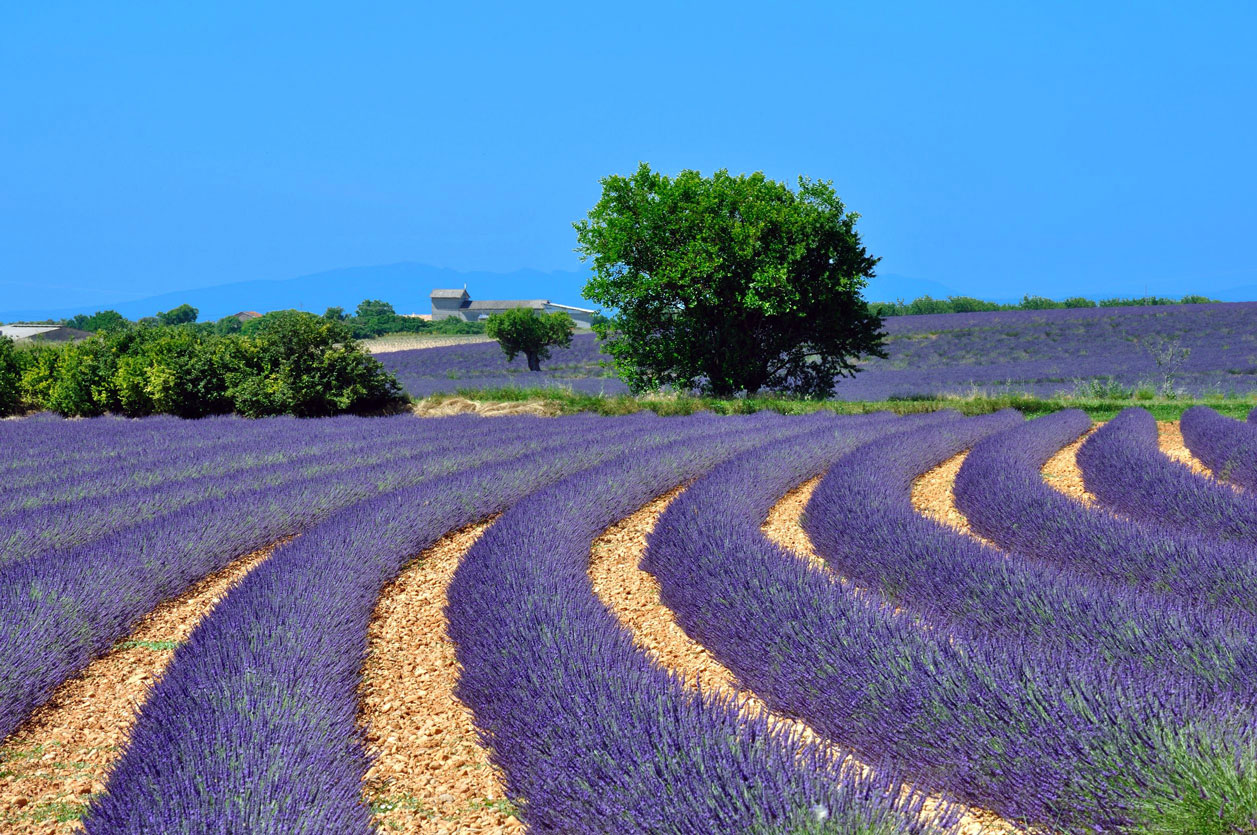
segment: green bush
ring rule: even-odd
[[[69,327],[91,332],[124,329],[131,324],[119,312],[112,310],[98,311],[90,316],[86,314],[79,314],[67,320],[65,324]]]
[[[354,342],[351,330],[343,323],[295,311],[279,311],[247,323],[239,371],[228,381],[236,412],[251,416],[288,413],[303,417],[323,416],[345,412],[365,413],[391,410],[406,401],[400,386],[382,365]]]
[[[21,386],[22,369],[18,354],[18,350],[11,339],[0,335],[0,417],[18,412],[22,405]]]
[[[395,379],[355,343],[347,327],[309,314],[286,311],[256,319],[240,334],[224,334],[193,324],[171,326],[149,325],[99,333],[77,344],[8,349],[17,359],[19,401],[33,407],[51,409],[67,416],[91,416],[111,412],[134,416],[162,413],[191,418],[234,411],[247,416],[275,415],[322,416],[345,412],[372,413],[396,409],[406,401]],[[0,396],[3,392],[4,354],[0,354]]]
[[[1096,301],[1083,297],[1070,297],[1058,302],[1042,296],[1025,295],[1020,302],[1011,304],[990,302],[963,296],[952,296],[945,299],[935,299],[927,295],[919,297],[911,302],[906,302],[901,299],[894,302],[869,302],[868,307],[871,313],[884,317],[892,316],[985,311],[1034,310],[1157,305],[1167,305],[1212,303],[1218,301],[1201,295],[1189,294],[1178,300],[1155,296],[1136,298],[1115,298]]]

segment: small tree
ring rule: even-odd
[[[156,313],[157,322],[164,325],[172,325],[187,324],[196,322],[199,314],[198,309],[185,303],[169,311]]]
[[[550,347],[566,347],[570,345],[575,323],[567,313],[559,312],[539,314],[528,308],[519,307],[499,314],[491,314],[486,322],[485,333],[498,341],[509,361],[514,360],[518,354],[525,354],[530,371],[541,371],[540,361],[550,358]]]
[[[90,315],[79,314],[66,321],[66,326],[86,331],[95,332],[117,330],[128,327],[131,323],[115,310],[103,310]]]
[[[800,178],[797,192],[760,174],[732,177],[724,169],[707,178],[687,169],[671,180],[642,164],[634,175],[604,177],[602,198],[576,227],[582,260],[592,261],[594,276],[584,287],[583,296],[616,311],[609,322],[594,325],[621,376],[634,392],[668,386],[701,389],[722,397],[765,387],[827,397],[839,375],[854,375],[860,354],[884,355],[880,349],[880,320],[859,296],[879,259],[869,256],[854,228],[858,215],[847,211],[830,184]]]

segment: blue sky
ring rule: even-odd
[[[340,267],[413,261],[462,270],[577,269],[572,225],[598,198],[600,176],[631,171],[642,160],[667,173],[689,168],[828,179],[861,218],[860,229],[885,272],[938,281],[962,292],[990,296],[1204,292],[1257,283],[1251,236],[1257,218],[1255,5],[1240,3],[571,3],[65,3],[4,3],[0,32],[0,309],[101,303],[235,281],[286,278]]]

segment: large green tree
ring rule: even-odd
[[[541,360],[550,358],[550,347],[566,347],[570,345],[575,323],[566,312],[538,313],[528,308],[520,307],[490,315],[485,326],[485,334],[498,341],[509,362],[521,353],[525,355],[530,371],[540,371]]]
[[[855,374],[860,355],[881,355],[880,318],[870,312],[860,294],[879,259],[869,256],[855,228],[857,213],[848,212],[829,182],[799,178],[797,192],[760,174],[733,176],[722,169],[709,178],[689,169],[672,178],[654,172],[643,162],[634,175],[604,177],[602,198],[576,227],[581,258],[591,264],[594,274],[583,290],[584,297],[616,311],[608,321],[594,324],[621,377],[636,392],[666,386],[700,390],[722,397],[767,388],[818,397],[831,395],[837,377]]]

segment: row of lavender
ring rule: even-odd
[[[0,565],[89,542],[148,520],[176,513],[182,509],[211,498],[246,497],[285,485],[403,458],[431,462],[446,448],[462,443],[455,435],[420,443],[412,420],[394,418],[373,423],[343,420],[308,426],[264,427],[259,431],[241,419],[232,420],[237,431],[211,447],[200,447],[194,460],[167,442],[156,446],[169,451],[155,462],[138,462],[131,456],[102,461],[92,472],[28,487],[19,494],[0,501]]]
[[[1232,523],[1248,498],[1222,485],[1188,482],[1178,492],[1208,498],[1210,514],[1179,509],[1137,520],[1080,508],[1041,483],[1042,460],[1090,425],[1073,412],[1025,423],[1014,412],[969,420],[946,414],[912,419],[866,418],[515,421],[488,439],[498,457],[479,459],[432,444],[433,456],[454,463],[409,480],[366,465],[381,481],[336,503],[307,492],[309,505],[277,521],[306,531],[252,575],[197,631],[144,711],[130,750],[87,822],[95,832],[231,828],[253,831],[364,831],[367,815],[357,792],[365,762],[355,725],[355,676],[365,648],[365,623],[380,587],[413,555],[448,530],[505,509],[465,562],[450,592],[450,617],[465,675],[459,688],[535,831],[924,831],[950,822],[921,814],[919,793],[901,793],[899,779],[1061,831],[1240,832],[1252,819],[1253,619],[1222,559],[1245,556],[1215,536],[1219,519]],[[593,595],[585,570],[590,541],[603,527],[664,490],[710,470],[671,506],[651,539],[646,561],[682,625],[778,710],[798,717],[876,766],[871,775],[829,751],[779,735],[721,700],[691,693],[644,658]],[[977,441],[962,473],[974,516],[995,506],[982,531],[1021,556],[1013,560],[914,514],[907,494],[913,477]],[[807,525],[818,548],[844,581],[767,542],[758,525],[781,492],[830,467],[808,510]],[[1097,459],[1149,452],[1136,411],[1092,437]],[[1053,552],[1020,528],[1052,527],[1051,511],[1083,512],[1082,552]],[[231,523],[230,503],[205,503]],[[1160,537],[1170,545],[1130,554]]]
[[[888,358],[868,358],[857,377],[840,381],[835,396],[845,400],[881,400],[897,397],[1012,391],[1043,395],[1082,390],[1147,387],[1155,391],[1183,391],[1193,394],[1242,394],[1257,390],[1257,330],[1253,325],[1257,302],[1174,306],[1020,311],[892,317],[886,320]],[[528,372],[521,358],[509,364],[493,342],[381,354],[380,358],[413,397],[423,397],[439,392],[517,386],[568,387],[585,394],[619,394],[627,390],[606,365],[611,358],[599,352],[595,336],[577,336],[569,349],[558,349],[540,373]]]
[[[1083,431],[1074,414],[1021,424],[1014,414],[964,421],[939,421],[880,439],[810,437],[737,458],[690,487],[666,512],[650,541],[646,562],[682,626],[776,709],[804,719],[825,736],[892,770],[1020,822],[1066,832],[1145,831],[1191,833],[1248,831],[1256,814],[1253,722],[1254,620],[1239,598],[1197,593],[1180,575],[1189,553],[1179,538],[1194,535],[1178,526],[1152,526],[1075,506],[1092,524],[1089,540],[1026,553],[1046,537],[1014,537],[1059,510],[1038,472],[1049,454]],[[965,464],[969,506],[1002,509],[987,535],[1003,534],[1015,560],[915,514],[908,496],[912,479],[984,437]],[[833,463],[808,508],[806,527],[835,574],[818,569],[767,541],[758,527],[775,495]],[[1106,563],[1115,556],[1123,565],[1160,552],[1121,553],[1156,536],[1168,537],[1177,560],[1126,578]],[[1197,561],[1188,579],[1211,591],[1220,582],[1208,572],[1220,564]],[[1010,462],[1011,478],[1001,479],[1000,458]],[[1172,583],[1149,581],[1158,567]]]
[[[582,571],[590,540],[604,525],[651,497],[741,451],[826,426],[838,432],[843,421],[824,415],[798,422],[775,416],[673,420],[637,416],[623,419],[383,421],[317,425],[303,442],[269,422],[210,425],[201,453],[211,464],[192,471],[175,463],[146,487],[170,502],[149,502],[150,512],[94,531],[75,545],[42,550],[0,566],[0,666],[0,725],[6,733],[61,681],[115,642],[143,612],[244,552],[292,536],[199,626],[142,712],[129,749],[85,821],[89,831],[365,832],[370,820],[359,791],[366,763],[356,722],[356,678],[365,648],[366,622],[380,588],[410,557],[450,530],[506,509],[482,558],[492,561],[475,582],[494,599],[465,603],[460,649],[468,673],[466,697],[490,739],[515,740],[494,750],[537,831],[626,831],[640,818],[639,831],[818,831],[921,832],[948,827],[947,813],[922,817],[919,794],[905,794],[891,775],[872,777],[756,722],[746,724],[732,705],[691,693],[640,654],[595,600]],[[83,491],[121,511],[146,495],[110,469],[125,460],[134,467],[163,470],[162,437],[183,440],[186,425],[131,422],[101,433],[88,422],[47,421],[40,429],[60,436],[2,462],[53,498],[68,486],[28,465],[38,454],[82,443],[98,467],[82,471]],[[540,736],[526,702],[496,698],[503,687],[539,687],[567,713],[547,710],[555,735]],[[246,457],[267,473],[295,472],[251,489],[227,490],[225,478],[250,479],[252,468],[231,468],[235,456]],[[541,651],[551,668],[502,665],[502,653],[534,652],[557,639],[565,646],[560,657]],[[553,749],[547,762],[523,752],[541,738],[567,739],[591,757],[569,757]],[[392,453],[383,461],[353,441],[360,432],[376,432]],[[675,779],[694,791],[661,804],[660,792]],[[556,796],[554,774],[570,774],[573,795]],[[489,625],[511,613],[524,618],[504,633]],[[630,770],[597,766],[623,753]],[[339,453],[347,460],[338,470],[320,470]],[[50,524],[51,517],[26,516],[26,525]],[[197,483],[213,496],[191,501]],[[639,735],[625,751],[628,729]]]
[[[44,549],[0,565],[0,690],[0,735],[9,733],[31,709],[45,701],[56,686],[125,635],[140,616],[240,556],[297,533],[332,512],[377,494],[492,461],[519,450],[561,448],[567,440],[562,432],[541,419],[513,421],[491,427],[470,418],[428,423],[402,417],[376,420],[357,419],[313,426],[312,446],[321,431],[341,432],[345,438],[382,436],[390,440],[389,455],[362,463],[347,454],[338,469],[303,478],[299,461],[292,476],[273,484],[179,504],[175,511],[132,520],[123,502],[96,536],[69,546]],[[49,423],[50,431],[78,432],[65,421]],[[259,444],[281,444],[264,429]],[[254,431],[249,421],[234,422],[245,435]],[[589,418],[574,423],[601,426]],[[26,520],[38,525],[44,517]]]

